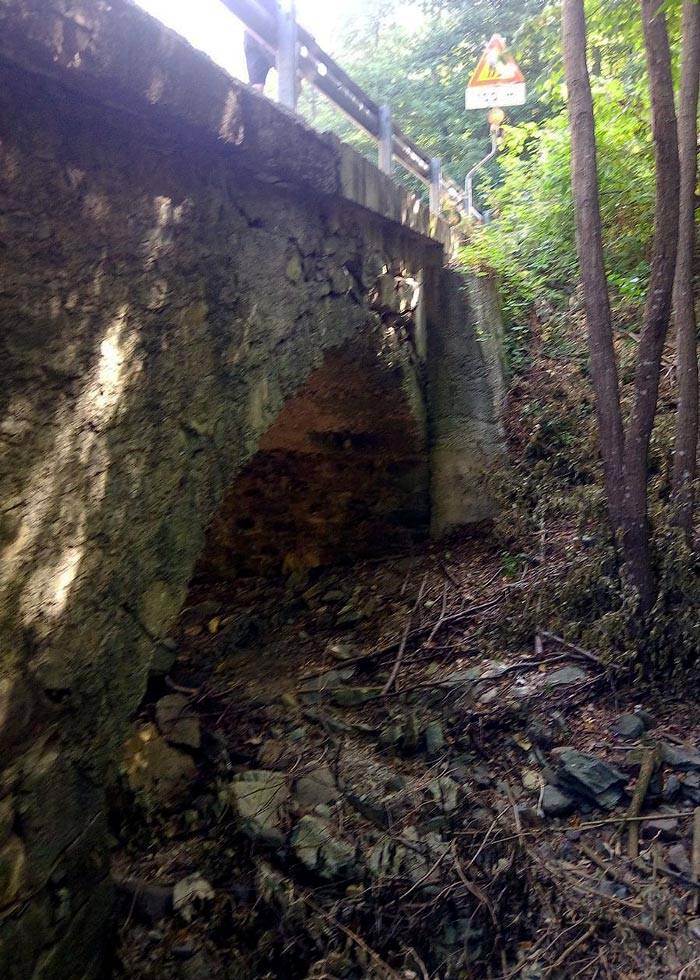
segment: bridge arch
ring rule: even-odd
[[[104,800],[105,777],[145,688],[152,661],[184,601],[195,565],[230,512],[234,522],[253,518],[236,510],[241,483],[258,492],[267,465],[293,458],[291,484],[324,471],[328,488],[353,484],[346,505],[321,512],[318,562],[364,507],[364,545],[379,534],[411,534],[427,520],[429,462],[448,422],[456,432],[442,447],[445,460],[462,459],[465,415],[453,418],[465,365],[477,379],[477,359],[453,357],[466,335],[463,322],[439,342],[446,228],[432,225],[425,209],[344,146],[310,131],[232,80],[125,0],[78,0],[68,13],[60,0],[16,0],[0,7],[0,355],[4,373],[0,409],[0,973],[11,980],[86,976],[108,920],[111,902]],[[308,565],[297,544],[320,514],[307,508],[274,553]],[[450,383],[436,384],[444,363],[455,363]],[[386,497],[384,512],[372,513],[371,495]],[[439,414],[430,410],[430,389],[440,391]],[[471,486],[472,475],[454,467],[460,481]]]

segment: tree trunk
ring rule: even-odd
[[[599,197],[594,117],[590,81],[586,58],[586,27],[583,0],[564,0],[562,18],[564,58],[567,84],[571,139],[571,178],[576,217],[576,238],[583,289],[592,379],[595,395],[600,449],[603,461],[609,517],[614,535],[618,536],[624,530],[623,431],[616,358],[614,349],[608,289],[604,263]]]
[[[664,0],[641,0],[642,15],[651,100],[656,179],[654,237],[649,288],[636,362],[634,401],[625,439],[624,460],[626,528],[624,546],[629,575],[639,592],[641,613],[648,612],[654,601],[654,585],[649,553],[649,532],[647,507],[648,451],[657,408],[661,358],[669,324],[678,242],[679,190],[680,179],[677,130],[671,69],[671,57],[665,16],[662,9]]]
[[[694,506],[693,482],[697,472],[698,418],[698,372],[694,289],[695,217],[695,189],[697,174],[697,118],[700,65],[700,4],[695,0],[683,0],[683,43],[678,128],[681,180],[678,249],[673,296],[677,339],[678,406],[676,424],[673,481],[675,521],[685,531],[688,541],[692,541]]]
[[[568,91],[571,140],[571,176],[576,215],[577,245],[584,295],[593,386],[595,391],[600,447],[603,460],[609,516],[614,533],[622,546],[625,571],[639,595],[639,611],[646,616],[653,604],[655,592],[650,553],[647,505],[648,449],[657,407],[661,357],[669,322],[678,237],[679,165],[669,43],[661,0],[641,0],[651,98],[656,170],[656,196],[654,241],[649,290],[637,358],[633,406],[628,429],[624,431],[602,242],[593,105],[586,56],[586,26],[583,0],[564,0],[562,14],[564,59]]]

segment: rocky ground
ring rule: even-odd
[[[114,872],[123,899],[115,976],[134,978],[449,978],[700,977],[700,822],[693,817],[700,800],[700,721],[697,705],[668,694],[615,686],[595,654],[540,631],[526,650],[504,649],[498,622],[516,605],[537,569],[509,578],[501,556],[489,540],[465,539],[445,547],[324,572],[315,579],[273,584],[251,580],[236,587],[197,583],[173,637],[158,651],[156,670],[130,740],[113,802]]]

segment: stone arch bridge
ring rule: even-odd
[[[463,282],[450,267],[450,230],[409,195],[332,136],[320,135],[233,79],[126,0],[0,0],[0,602],[0,977],[77,980],[96,971],[112,898],[107,863],[104,788],[110,765],[147,683],[150,663],[183,603],[194,568],[203,563],[223,574],[245,574],[246,562],[292,576],[346,554],[401,546],[431,525],[435,532],[490,516],[480,472],[499,450],[498,308],[488,282]]]

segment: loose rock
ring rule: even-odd
[[[246,831],[253,837],[274,841],[278,841],[282,817],[282,810],[289,797],[285,777],[282,773],[259,770],[252,770],[235,777],[229,788],[231,801]]]
[[[570,814],[574,810],[576,805],[574,799],[565,793],[553,786],[547,785],[544,789],[542,797],[541,807],[544,814],[548,816],[562,817]]]
[[[448,813],[453,811],[457,808],[458,800],[458,785],[450,776],[442,776],[431,780],[427,787],[427,792],[435,803],[439,805],[444,812]]]
[[[628,713],[620,716],[615,722],[613,728],[615,733],[625,738],[639,738],[646,730],[646,726],[642,718],[635,713]]]
[[[646,839],[650,839],[659,837],[663,840],[672,840],[677,836],[678,824],[678,819],[670,815],[669,817],[649,820],[645,820],[642,824],[641,831],[641,836]]]
[[[337,705],[343,707],[352,707],[361,705],[371,700],[382,691],[380,687],[356,687],[335,690],[332,694],[332,701]]]
[[[669,865],[680,873],[690,875],[692,872],[692,867],[685,846],[681,843],[677,843],[668,848],[667,854],[667,861]]]
[[[558,757],[560,765],[556,780],[563,790],[593,801],[601,807],[610,810],[618,803],[623,794],[627,778],[624,774],[597,757],[583,753],[571,748],[555,749],[553,754]]]
[[[666,743],[662,743],[661,748],[664,760],[669,766],[682,771],[700,771],[700,751],[683,746],[677,746]]]
[[[183,695],[173,694],[161,698],[156,705],[156,720],[163,737],[170,743],[196,749],[200,747],[201,739],[200,726],[198,718],[190,713],[189,702]]]
[[[303,807],[312,807],[333,802],[339,797],[339,791],[334,777],[329,767],[320,767],[311,771],[298,779],[294,789],[294,794],[298,803]]]
[[[153,809],[170,804],[185,791],[197,773],[196,766],[190,756],[170,746],[157,731],[154,725],[149,724],[143,727],[126,742],[124,754],[124,770],[129,787],[147,809]]]
[[[293,830],[290,841],[295,855],[304,866],[317,873],[324,879],[329,880],[337,877],[344,872],[353,864],[355,857],[355,849],[348,843],[334,836],[328,823],[317,817],[308,815],[301,818]]]
[[[575,666],[570,666],[558,669],[547,676],[545,680],[545,686],[552,688],[580,682],[587,679],[588,676],[586,672],[580,668]]]
[[[173,908],[186,922],[190,922],[195,915],[200,911],[206,902],[214,899],[215,893],[210,883],[199,874],[195,873],[183,879],[175,885],[172,895]]]
[[[425,734],[426,748],[429,755],[434,755],[441,751],[445,745],[445,740],[442,725],[437,721],[431,721],[426,728]]]

